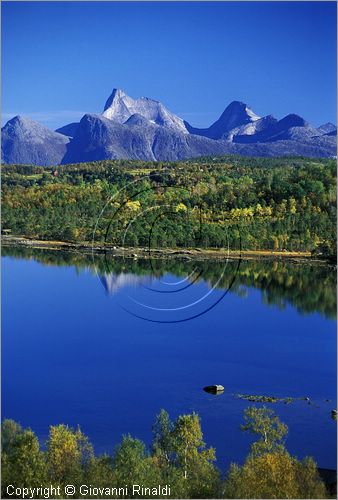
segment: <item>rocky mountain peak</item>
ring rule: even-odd
[[[68,139],[63,135],[53,131],[41,124],[25,116],[17,115],[7,122],[2,131],[9,136],[13,136],[20,137],[24,140],[31,140],[34,142],[39,143],[45,139],[52,137],[64,143],[68,142]]]
[[[111,94],[107,100],[104,107],[104,111],[106,110],[111,106],[113,102],[122,99],[126,96],[125,92],[121,89],[114,88]]]
[[[1,158],[4,163],[23,163],[37,165],[54,165],[60,163],[66,152],[66,149],[69,142],[69,138],[63,135],[53,131],[41,124],[23,116],[16,116],[8,121],[2,129]]]
[[[35,122],[31,119],[25,116],[19,115],[17,115],[8,121],[6,125],[9,125],[13,127],[26,127],[35,126],[37,122]]]
[[[211,125],[208,129],[197,129],[186,123],[187,128],[191,134],[202,135],[214,139],[224,139],[229,137],[229,132],[235,129],[254,122],[260,120],[260,117],[253,112],[247,105],[247,104],[241,101],[232,101],[225,109],[218,120]]]
[[[318,127],[317,131],[318,130],[320,133],[325,134],[332,133],[336,131],[337,129],[336,125],[330,122],[328,122]]]
[[[151,123],[149,124],[154,124],[179,131],[179,132],[188,133],[183,120],[169,111],[161,102],[145,97],[141,97],[137,99],[132,98],[119,89],[114,89],[111,95],[106,102],[102,115],[106,118],[122,124],[126,123],[131,116],[136,114],[143,117]]]
[[[130,159],[172,161],[203,156],[214,156],[226,154],[241,154],[251,156],[281,156],[285,155],[322,156],[336,156],[336,127],[332,124],[326,124],[318,129],[313,128],[301,117],[295,114],[291,114],[279,120],[270,115],[259,118],[245,102],[233,101],[227,106],[217,121],[207,128],[195,128],[171,112],[159,101],[145,97],[135,99],[129,96],[121,89],[114,88],[106,103],[102,114],[85,114],[79,123],[68,123],[54,132],[43,125],[23,116],[16,116],[7,122],[2,129],[1,157],[4,163],[44,165],[51,165],[108,159]]]
[[[232,101],[226,108],[222,115],[221,114],[220,120],[226,121],[228,127],[233,128],[233,124],[236,123],[234,126],[242,125],[249,122],[255,121],[260,119],[260,116],[256,115],[252,110],[252,109],[248,107],[246,103],[239,101]]]

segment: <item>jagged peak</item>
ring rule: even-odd
[[[7,122],[6,125],[8,124],[13,125],[17,124],[20,125],[40,124],[37,122],[26,116],[22,115],[16,115]]]
[[[241,101],[233,100],[235,101],[230,102],[226,109],[229,108],[231,108],[238,107],[242,109],[247,107],[247,104]]]
[[[249,106],[245,103],[241,101],[232,101],[225,109],[220,118],[224,117],[223,118],[231,116],[243,116],[243,117],[247,116],[250,121],[254,121],[260,119],[261,117],[255,114]]]
[[[188,133],[186,128],[182,119],[172,113],[160,102],[147,97],[141,97],[137,99],[133,99],[120,89],[114,89],[106,103],[103,111],[102,116],[112,121],[122,124],[126,123],[131,116],[135,114],[142,116],[151,123],[161,126],[179,131],[184,133]]]
[[[336,125],[331,122],[326,122],[317,128],[317,130],[324,134],[333,132],[337,130],[337,129]]]
[[[111,94],[107,100],[104,107],[104,111],[111,107],[114,102],[115,101],[123,99],[124,97],[128,97],[127,95],[122,89],[114,88]]]
[[[116,88],[114,88],[111,94],[107,100],[104,107],[104,112],[115,104],[125,104],[126,106],[131,105],[140,101],[144,101],[162,106],[163,106],[161,102],[157,100],[145,96],[141,96],[139,99],[134,99],[126,94],[124,90]]]
[[[336,125],[331,122],[327,122],[323,124],[320,126],[325,127],[329,126],[335,129],[337,128]]]

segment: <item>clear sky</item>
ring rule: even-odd
[[[114,87],[120,88],[133,97],[147,96],[161,101],[171,110],[196,126],[209,126],[232,100],[243,100],[259,115],[274,114],[278,119],[293,111],[317,126],[327,121],[336,122],[336,2],[301,2],[205,2],[131,3],[107,2],[2,2],[2,108],[4,121],[17,114],[27,115],[53,128],[77,120],[86,112],[101,113],[105,102]]]

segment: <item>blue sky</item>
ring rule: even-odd
[[[114,87],[122,88],[133,97],[147,96],[160,100],[170,109],[196,126],[209,126],[232,100],[243,100],[259,115],[274,114],[278,119],[291,112],[298,113],[315,125],[328,121],[336,122],[336,2],[191,2],[166,3],[72,2],[2,2],[2,99],[3,121],[17,114],[27,115],[53,128],[78,119],[86,112],[101,112],[105,102]]]

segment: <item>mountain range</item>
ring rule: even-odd
[[[256,114],[243,102],[235,101],[229,104],[219,118],[208,128],[197,128],[170,112],[161,102],[145,97],[133,99],[119,89],[114,89],[107,101],[101,114],[85,114],[79,123],[70,123],[54,131],[26,117],[17,116],[8,121],[2,129],[1,157],[3,163],[14,164],[53,165],[110,159],[134,159],[160,161],[172,161],[204,156],[217,156],[227,154],[237,154],[249,156],[291,156],[332,157],[336,155],[336,142],[337,130],[335,125],[327,123],[317,128],[313,127],[301,117],[295,114],[290,114],[279,120],[271,115],[261,117]]]

